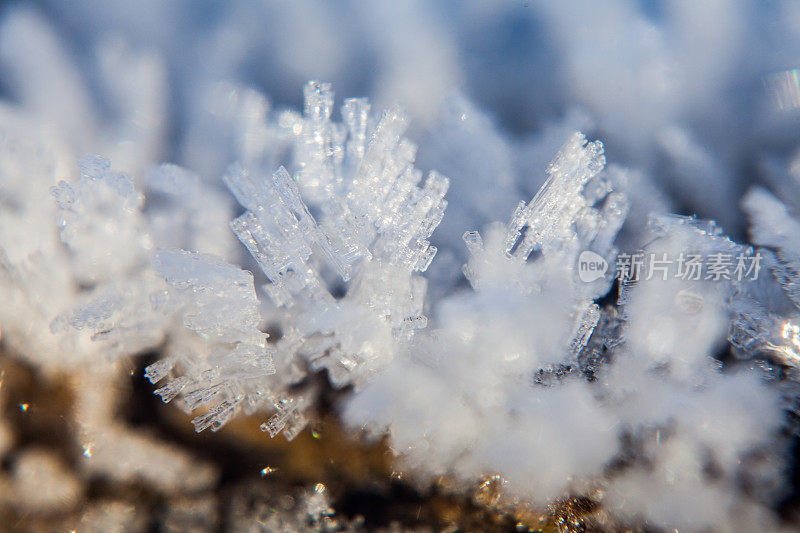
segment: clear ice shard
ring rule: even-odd
[[[584,188],[589,180],[601,171],[605,165],[605,159],[602,143],[598,141],[588,143],[582,134],[575,133],[547,168],[548,178],[529,204],[521,202],[515,211],[508,225],[505,249],[509,256],[519,261],[525,261],[534,250],[543,250],[554,243],[559,243],[566,238],[570,238],[580,214],[587,219],[592,215],[597,216],[596,212],[590,210],[592,205],[598,198],[584,195]],[[624,220],[624,209],[617,217]]]

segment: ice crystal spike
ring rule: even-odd
[[[307,84],[304,90],[305,103],[304,122],[296,126],[299,131],[295,160],[298,170],[298,178],[308,196],[315,201],[323,201],[339,191],[342,181],[341,166],[344,155],[342,142],[346,134],[342,126],[329,121],[333,105],[333,94],[330,84],[311,81]]]
[[[293,440],[306,426],[308,422],[304,415],[300,411],[301,406],[297,400],[287,399],[283,399],[275,402],[276,413],[260,426],[261,430],[268,433],[272,439],[281,432],[288,441]]]
[[[172,372],[185,375],[169,380],[166,385],[156,391],[166,403],[179,395],[190,412],[203,407],[207,410],[192,421],[197,431],[219,429],[244,405],[252,406],[256,399],[268,392],[271,385],[269,379],[276,371],[274,361],[275,349],[266,343],[266,335],[257,328],[261,320],[251,274],[210,255],[178,250],[162,250],[157,253],[153,261],[154,267],[170,288],[158,299],[166,299],[165,306],[181,318],[186,332],[178,337],[177,349],[163,361],[146,368],[146,376],[155,382]]]
[[[174,361],[164,359],[148,365],[145,369],[145,376],[153,385],[162,379],[167,376],[174,366]]]
[[[600,318],[600,310],[598,304],[591,304],[580,316],[576,323],[576,327],[571,339],[569,348],[570,352],[577,358],[582,350],[586,345]]]
[[[187,378],[180,378],[172,379],[167,382],[167,384],[160,388],[155,390],[155,394],[159,395],[164,403],[168,403],[180,393],[186,385],[188,381]]]
[[[346,100],[342,108],[342,116],[347,126],[349,137],[347,143],[346,151],[347,161],[349,165],[357,164],[364,156],[367,144],[367,133],[370,108],[368,100],[361,98],[352,98]],[[345,169],[350,172],[356,171],[354,168]]]
[[[235,413],[237,407],[236,403],[230,400],[225,400],[211,409],[206,413],[195,418],[191,421],[197,433],[209,428],[213,431],[217,431],[225,425]]]
[[[237,411],[276,410],[263,429],[291,440],[306,426],[304,399],[272,400],[284,396],[288,385],[301,380],[307,370],[301,358],[313,369],[326,369],[334,386],[362,383],[390,361],[398,347],[428,323],[423,313],[426,282],[414,273],[426,270],[437,250],[428,242],[446,207],[447,178],[433,171],[425,178],[413,165],[416,146],[401,137],[408,121],[399,109],[389,109],[378,121],[370,120],[368,103],[362,99],[346,100],[342,124],[331,121],[333,97],[328,84],[312,83],[307,86],[304,115],[285,113],[279,119],[293,150],[294,175],[282,166],[269,177],[258,164],[249,168],[247,160],[229,167],[224,181],[245,212],[229,224],[269,280],[264,290],[276,306],[287,308],[280,324],[282,337],[272,345],[258,328],[261,317],[251,274],[210,255],[180,250],[158,250],[151,264],[167,286],[148,291],[149,307],[157,314],[176,317],[184,328],[162,363],[149,366],[145,375],[154,382],[177,375],[156,391],[166,402],[178,397],[189,411],[204,409],[192,422],[198,431],[221,428]],[[168,195],[195,182],[191,176],[165,165],[150,174],[157,190]]]
[[[547,168],[548,178],[529,204],[520,203],[508,224],[505,248],[509,255],[519,261],[525,261],[534,250],[540,250],[568,234],[577,214],[590,204],[582,193],[584,185],[594,176],[603,169],[605,162],[602,143],[597,141],[587,143],[586,138],[581,133],[575,133]]]
[[[296,295],[304,290],[317,297],[323,298],[322,281],[308,262],[314,245],[325,251],[326,257],[334,257],[329,243],[304,204],[295,183],[282,166],[274,175],[269,186],[257,189],[246,171],[240,168],[232,168],[225,180],[239,200],[249,203],[248,190],[253,191],[250,197],[258,198],[254,208],[232,222],[231,227],[256,260],[271,282],[268,291],[276,305],[291,305]],[[340,274],[346,277],[343,265],[336,261]]]
[[[588,143],[582,134],[575,132],[547,168],[548,178],[529,203],[520,202],[507,225],[501,226],[491,225],[491,239],[484,240],[478,232],[468,232],[463,235],[470,259],[463,271],[473,287],[477,289],[483,285],[502,285],[511,282],[528,293],[540,290],[513,267],[498,268],[496,256],[498,252],[520,268],[532,257],[548,259],[543,264],[552,262],[561,263],[566,272],[575,272],[581,252],[588,251],[600,256],[608,264],[613,264],[617,253],[611,244],[626,218],[629,200],[620,192],[612,192],[612,186],[603,170],[605,160],[601,143],[597,141]],[[580,306],[606,292],[612,281],[613,272],[607,272],[592,283],[578,283],[574,289],[586,297],[580,300]]]
[[[208,254],[166,249],[157,251],[151,265],[165,284],[147,291],[148,307],[160,317],[168,316],[184,329],[174,332],[164,362],[149,366],[145,374],[151,381],[168,380],[157,392],[167,402],[177,397],[188,411],[203,409],[193,420],[196,430],[216,430],[239,411],[276,410],[262,428],[271,434],[293,439],[306,424],[304,399],[286,396],[288,386],[301,380],[309,369],[325,369],[334,387],[364,383],[391,360],[428,321],[423,314],[427,284],[417,273],[427,270],[437,250],[429,241],[444,214],[449,179],[432,170],[426,177],[414,167],[415,145],[402,137],[409,121],[399,108],[391,108],[375,120],[365,99],[345,100],[341,124],[332,120],[333,95],[329,85],[312,81],[306,86],[304,114],[282,113],[278,125],[292,149],[292,172],[281,166],[270,175],[259,158],[245,158],[229,167],[223,180],[245,212],[229,224],[269,280],[263,289],[275,305],[283,308],[279,315],[280,338],[272,344],[260,329],[261,316],[251,274]],[[198,180],[181,170],[164,164],[147,175],[156,192],[169,196],[181,189],[189,193]]]

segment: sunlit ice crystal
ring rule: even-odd
[[[234,167],[224,179],[240,202],[248,208],[247,212],[232,222],[231,227],[256,260],[271,282],[266,291],[277,305],[291,305],[296,294],[303,293],[320,300],[329,298],[323,281],[310,262],[313,247],[319,247],[327,257],[334,258],[331,244],[300,197],[298,187],[283,167],[277,171],[271,181],[258,183],[245,169]]]
[[[94,156],[88,156],[81,160],[79,179],[72,184],[62,180],[51,191],[57,210],[61,239],[71,254],[71,272],[82,287],[68,307],[53,318],[50,330],[59,335],[61,347],[79,353],[87,349],[79,344],[86,337],[99,343],[96,347],[108,355],[131,355],[158,345],[174,323],[168,309],[157,306],[158,295],[164,292],[164,283],[153,271],[150,260],[154,245],[175,244],[226,251],[234,241],[227,236],[215,239],[213,220],[222,226],[228,214],[227,204],[212,194],[205,198],[206,189],[195,175],[175,165],[162,165],[147,172],[144,180],[152,196],[146,200],[129,175],[113,171],[109,160]]]
[[[552,243],[559,242],[573,232],[572,225],[578,222],[577,218],[584,208],[591,208],[594,198],[583,196],[584,187],[590,179],[603,169],[605,162],[602,143],[598,142],[587,143],[583,135],[575,134],[561,150],[558,155],[550,164],[547,170],[548,178],[529,204],[520,203],[507,227],[506,252],[513,258],[523,261],[536,249],[542,250]]]
[[[173,331],[163,359],[147,368],[146,375],[154,383],[165,380],[156,392],[166,402],[178,398],[188,411],[200,411],[193,421],[196,431],[218,430],[238,412],[252,413],[258,410],[269,410],[275,402],[274,397],[296,378],[295,374],[284,371],[288,364],[281,362],[281,377],[275,377],[275,348],[267,344],[267,335],[258,329],[261,319],[252,274],[211,255],[179,250],[158,251],[154,259],[154,268],[167,283],[167,290],[152,295],[152,305],[168,316],[177,317],[184,328]]]
[[[548,178],[529,204],[520,203],[506,226],[496,224],[488,228],[486,244],[479,232],[467,232],[463,236],[470,258],[463,270],[475,290],[514,286],[526,294],[541,295],[553,292],[553,285],[560,284],[572,300],[572,328],[569,344],[573,357],[577,358],[587,344],[600,317],[599,307],[591,301],[607,292],[615,275],[614,261],[617,254],[612,242],[624,222],[629,203],[622,193],[614,191],[604,172],[605,159],[602,144],[598,141],[588,143],[582,134],[575,133],[547,168]],[[604,268],[589,278],[579,268],[587,253]]]
[[[407,117],[397,108],[390,109],[377,118],[370,118],[368,103],[362,99],[347,99],[342,109],[344,125],[331,121],[333,95],[329,85],[310,81],[305,90],[306,105],[303,115],[285,113],[279,120],[292,139],[294,174],[281,166],[271,177],[239,165],[231,166],[224,180],[246,212],[231,223],[231,228],[248,249],[270,282],[263,288],[278,307],[300,308],[292,313],[293,327],[302,337],[300,352],[312,362],[312,368],[327,368],[334,383],[341,386],[357,374],[356,368],[378,367],[377,360],[390,359],[395,339],[407,338],[413,331],[424,327],[427,319],[422,315],[425,283],[415,272],[425,272],[437,251],[428,240],[445,213],[448,179],[433,171],[423,180],[423,174],[413,166],[416,147],[402,136],[407,126]],[[332,296],[331,287],[346,285],[344,296]]]
[[[147,367],[146,374],[153,384],[167,378],[166,384],[156,391],[166,403],[179,395],[189,411],[204,409],[193,421],[196,430],[219,429],[248,404],[263,404],[262,398],[269,394],[274,384],[267,378],[275,373],[273,358],[274,349],[266,344],[267,336],[259,330],[260,316],[251,273],[229,264],[211,255],[179,250],[158,251],[154,259],[154,267],[170,288],[157,303],[180,317],[185,330],[175,337],[165,359]],[[174,378],[169,376],[175,370],[182,375]]]
[[[268,433],[293,439],[306,424],[306,411],[312,404],[305,393],[288,389],[310,371],[325,369],[333,386],[364,383],[393,359],[397,349],[427,324],[424,309],[426,282],[420,273],[425,271],[436,253],[428,238],[444,216],[448,179],[432,171],[426,178],[413,166],[415,146],[401,137],[407,126],[406,116],[395,107],[377,118],[370,116],[368,103],[362,99],[346,100],[342,111],[344,125],[330,120],[333,96],[329,85],[312,82],[306,88],[306,105],[303,115],[287,112],[279,117],[279,124],[290,141],[293,168],[266,173],[261,161],[248,158],[230,166],[223,180],[245,211],[229,225],[251,254],[268,280],[263,290],[277,309],[268,312],[281,335],[277,342],[267,343],[267,335],[260,330],[262,318],[253,285],[253,275],[210,255],[181,250],[160,250],[155,254],[154,267],[168,287],[151,295],[152,308],[184,326],[171,332],[164,358],[145,371],[164,401],[178,400],[188,411],[200,410],[194,421],[197,430],[218,429],[238,412],[276,411],[263,426]],[[167,196],[180,189],[191,194],[195,178],[164,165],[157,170],[155,186]]]
[[[612,245],[614,237],[621,227],[628,210],[628,201],[622,193],[614,191],[603,173],[605,161],[602,145],[599,141],[588,143],[582,134],[575,133],[548,167],[548,178],[529,204],[520,203],[506,226],[495,225],[489,229],[487,244],[478,232],[466,232],[464,236],[470,259],[464,270],[474,288],[489,283],[505,284],[512,280],[525,290],[536,290],[540,285],[536,268],[524,268],[527,261],[542,268],[551,268],[558,264],[566,273],[572,273],[570,285],[585,298],[593,298],[605,293],[613,279],[616,250]],[[582,281],[577,277],[580,254],[591,251],[607,268],[598,279]]]
[[[181,296],[185,294],[191,297],[179,302],[186,326],[205,337],[218,339],[223,342],[229,342],[262,338],[262,334],[256,332],[260,317],[258,311],[258,302],[254,291],[252,274],[227,263],[211,255],[184,251],[163,250],[156,253],[153,263],[156,270],[174,290],[174,294]]]
[[[151,169],[144,178],[152,195],[146,206],[129,176],[112,171],[108,160],[87,157],[82,163],[80,179],[74,184],[62,182],[52,190],[63,222],[61,237],[74,253],[82,253],[98,273],[81,277],[87,285],[67,309],[51,321],[51,330],[58,335],[63,349],[81,353],[87,350],[83,339],[95,340],[96,350],[111,356],[136,354],[168,341],[163,347],[164,359],[146,375],[154,382],[167,379],[158,392],[166,402],[177,397],[192,410],[205,409],[194,421],[197,430],[220,428],[240,409],[263,404],[262,397],[272,384],[257,381],[275,373],[272,348],[267,346],[266,335],[257,329],[261,320],[251,274],[208,254],[175,250],[159,250],[151,262],[153,242],[165,245],[186,245],[229,253],[231,238],[216,230],[225,228],[229,203],[208,192],[196,175],[170,164]],[[74,229],[112,219],[105,231],[136,222],[138,239],[125,239],[127,234],[95,233],[91,242]],[[117,263],[105,264],[102,260],[108,253],[118,253]],[[118,251],[122,241],[129,247],[124,252]]]

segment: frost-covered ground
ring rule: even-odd
[[[456,492],[497,485],[493,508],[519,512],[577,496],[589,498],[603,509],[597,527],[640,526],[696,531],[790,530],[797,526],[796,427],[800,346],[800,5],[793,1],[531,2],[107,2],[5,4],[0,14],[0,321],[3,349],[51,379],[71,375],[77,436],[87,476],[139,481],[164,491],[196,490],[214,483],[215,469],[116,419],[113,390],[132,356],[159,354],[145,373],[162,399],[191,414],[195,430],[217,430],[241,416],[262,416],[265,435],[292,440],[306,428],[329,388],[342,389],[332,408],[355,437],[388,440],[398,474],[423,492],[434,480],[449,479]],[[20,464],[0,481],[31,490],[21,472],[55,471],[51,458],[5,444],[0,419],[0,450]]]

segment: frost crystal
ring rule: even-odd
[[[413,165],[416,148],[402,137],[408,119],[395,107],[373,121],[366,100],[348,99],[343,106],[344,125],[331,121],[333,95],[329,85],[313,82],[306,86],[304,115],[285,113],[278,119],[293,149],[294,176],[282,166],[269,177],[258,162],[245,160],[230,167],[223,180],[246,211],[230,225],[269,280],[263,289],[275,305],[280,338],[269,345],[259,329],[262,320],[251,274],[209,256],[185,251],[159,251],[154,260],[155,269],[170,288],[153,296],[153,305],[168,316],[178,316],[186,331],[175,336],[166,359],[148,367],[147,374],[152,382],[168,379],[156,392],[166,401],[179,397],[190,411],[202,406],[208,411],[194,419],[196,430],[217,429],[242,407],[248,412],[273,408],[276,412],[261,428],[272,436],[282,433],[291,440],[307,423],[303,413],[311,404],[301,391],[289,394],[286,387],[305,376],[304,360],[312,370],[326,369],[333,385],[360,384],[390,361],[399,347],[428,322],[423,312],[426,283],[416,272],[425,272],[437,250],[427,240],[443,216],[448,179],[432,171],[424,181]]]
[[[613,271],[587,283],[578,277],[580,253],[589,251],[612,261],[617,251],[610,245],[626,214],[625,196],[613,191],[601,172],[605,161],[601,144],[575,134],[548,168],[549,179],[529,204],[521,203],[507,225],[493,224],[485,232],[485,238],[475,231],[463,235],[471,258],[463,270],[475,290],[446,297],[438,306],[434,331],[422,337],[349,402],[345,418],[355,426],[389,427],[392,444],[407,468],[431,475],[447,474],[466,481],[474,481],[484,472],[500,473],[515,493],[537,498],[563,490],[572,471],[597,471],[615,446],[614,436],[600,429],[614,423],[594,402],[589,384],[569,374],[580,366],[579,359],[600,320],[600,308],[592,301],[609,290]],[[593,440],[593,452],[566,450],[563,457],[583,457],[581,465],[547,459],[556,447],[562,450],[583,439]],[[551,388],[539,387],[542,374],[557,371],[562,382]]]
[[[129,372],[108,357],[130,356],[163,343],[166,327],[163,315],[152,312],[149,297],[152,290],[164,288],[149,266],[153,247],[163,244],[153,232],[148,213],[149,201],[131,176],[113,170],[108,160],[92,156],[84,157],[76,169],[73,146],[25,112],[0,105],[0,293],[6,305],[0,307],[3,355],[20,357],[35,365],[42,376],[58,375],[59,382],[70,388],[75,436],[83,448],[82,478],[97,475],[120,482],[141,482],[166,492],[203,488],[214,482],[214,469],[177,449],[129,427],[118,418],[117,403]],[[24,476],[47,477],[52,468],[34,459],[16,473]],[[26,496],[30,482],[5,489],[35,503],[36,498]],[[61,474],[58,481],[48,482],[70,492],[72,479]],[[164,232],[185,238],[185,229],[174,227]],[[169,207],[187,219],[194,219],[173,204]],[[134,112],[145,112],[128,101]],[[146,128],[147,119],[137,123]]]
[[[732,328],[731,341],[748,357],[763,351],[771,354],[783,363],[795,367],[800,367],[800,338],[798,326],[800,322],[800,293],[797,288],[800,277],[800,241],[797,237],[800,224],[783,203],[764,189],[754,188],[748,192],[743,201],[743,206],[751,220],[750,230],[752,241],[761,247],[758,251],[764,258],[763,271],[771,275],[763,275],[741,288],[733,302],[737,318]]]
[[[113,171],[108,160],[93,155],[80,160],[80,178],[73,186],[62,180],[51,190],[59,208],[58,224],[62,241],[69,247],[79,281],[86,284],[94,283],[123,275],[140,266],[145,251],[152,247],[145,229],[145,222],[140,212],[145,198],[135,187],[132,179],[127,175]]]
[[[393,338],[404,337],[427,323],[422,313],[425,282],[413,272],[426,270],[437,250],[427,240],[443,216],[448,180],[432,171],[422,185],[422,173],[413,167],[416,147],[402,137],[408,119],[396,107],[387,111],[370,127],[369,103],[361,99],[346,99],[342,112],[345,125],[331,122],[333,95],[328,84],[312,82],[305,87],[305,115],[283,114],[279,124],[293,134],[294,163],[298,170],[293,178],[283,166],[270,178],[253,174],[238,165],[231,168],[224,181],[247,211],[230,225],[271,282],[264,289],[278,307],[293,307],[300,304],[285,328],[296,332],[302,340],[299,350],[311,363],[313,369],[326,368],[336,386],[359,381],[391,358]],[[350,281],[341,298],[333,297],[330,287]]]
[[[608,190],[608,185],[600,181],[584,195],[584,185],[605,166],[602,143],[598,142],[586,143],[585,137],[576,133],[548,167],[548,179],[529,204],[520,203],[509,222],[505,242],[505,251],[515,259],[524,263],[534,250],[541,250],[572,239],[572,233],[584,233],[589,237],[582,240],[591,240],[597,232],[599,214],[591,205],[602,198]],[[618,224],[611,227],[611,238],[619,228]],[[624,219],[624,212],[617,218]]]
[[[169,288],[153,297],[153,304],[168,315],[178,316],[186,330],[169,351],[168,358],[147,367],[146,374],[152,383],[160,382],[175,367],[191,377],[170,378],[157,392],[166,403],[180,394],[190,412],[202,407],[208,412],[194,418],[193,423],[197,431],[221,428],[242,405],[255,406],[269,390],[263,378],[275,373],[272,348],[267,346],[265,334],[258,330],[260,316],[251,274],[209,255],[183,251],[159,251],[154,258],[155,269],[166,281]]]
[[[447,207],[448,178],[416,169],[417,147],[404,137],[409,120],[396,106],[376,116],[365,99],[346,99],[337,122],[330,85],[311,81],[306,87],[304,111],[271,113],[268,100],[249,88],[223,83],[204,88],[200,100],[214,104],[206,119],[221,131],[186,148],[206,170],[235,157],[222,178],[243,212],[231,222],[231,197],[184,168],[166,163],[127,175],[96,155],[83,158],[74,177],[73,154],[21,116],[0,106],[0,292],[9,304],[0,309],[4,345],[48,370],[67,368],[74,382],[76,422],[86,470],[116,480],[138,479],[164,492],[204,489],[213,482],[216,471],[116,420],[113,391],[123,375],[119,358],[159,347],[162,358],[144,370],[157,395],[192,415],[195,430],[218,430],[240,413],[261,415],[263,432],[293,440],[313,417],[324,386],[309,374],[323,370],[334,387],[353,386],[343,397],[345,423],[388,438],[401,469],[417,474],[419,483],[443,475],[469,485],[491,474],[513,501],[537,503],[602,488],[604,509],[648,517],[655,527],[687,524],[663,509],[687,509],[693,525],[729,524],[730,508],[758,507],[758,497],[739,493],[742,478],[770,498],[780,486],[768,464],[779,451],[784,386],[768,385],[757,368],[776,384],[800,365],[800,247],[793,210],[763,190],[752,190],[744,201],[757,251],[729,240],[715,222],[667,214],[669,206],[643,171],[606,166],[603,145],[575,132],[547,168],[545,181],[529,203],[521,202],[507,221],[462,234],[466,252],[439,237],[443,252],[433,274],[428,269],[438,250],[430,243]],[[534,189],[542,181],[514,182],[512,173],[537,160],[569,123],[589,121],[572,112],[558,126],[514,149],[480,111],[456,96],[435,128],[425,131],[431,150],[421,161],[440,162],[454,178],[456,212],[446,237],[512,208],[518,191]],[[723,170],[681,125],[659,131],[660,147],[682,180],[698,169],[717,181]],[[715,274],[681,279],[681,257],[762,259],[767,276],[727,279]],[[332,510],[321,483],[299,503],[303,524],[325,526]],[[237,238],[251,254],[255,274],[241,268]],[[34,460],[19,472],[26,477],[40,467],[49,475],[57,469]],[[637,247],[649,258],[633,265]],[[427,278],[437,286],[428,300]]]

